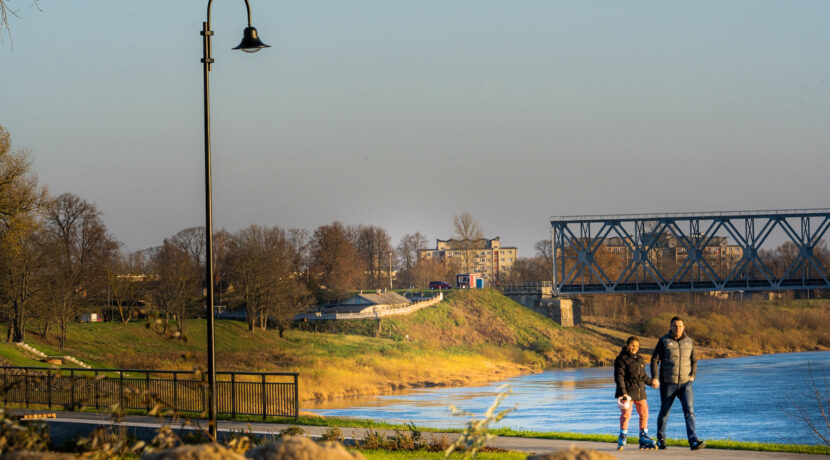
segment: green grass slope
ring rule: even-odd
[[[600,335],[578,328],[566,329],[503,296],[498,291],[452,291],[443,302],[410,315],[365,321],[342,321],[318,326],[319,333],[308,330],[289,330],[282,339],[275,330],[248,330],[245,323],[233,321],[216,321],[217,366],[219,370],[293,372],[301,373],[300,399],[325,399],[368,394],[379,394],[412,387],[442,385],[465,385],[497,380],[550,367],[604,365],[610,363],[619,347]],[[59,352],[55,338],[29,333],[26,341],[49,354],[70,354],[94,366],[104,367],[190,370],[204,363],[205,323],[202,319],[185,321],[184,341],[165,338],[144,323],[76,323],[69,326],[66,350]]]

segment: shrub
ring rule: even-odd
[[[537,340],[532,343],[530,348],[537,353],[542,354],[546,354],[553,351],[553,347],[552,343],[548,340]]]
[[[280,436],[297,436],[305,434],[305,430],[299,426],[294,425],[290,425],[279,432]]]
[[[342,432],[339,427],[329,427],[321,436],[321,441],[332,441],[342,443],[343,439]]]

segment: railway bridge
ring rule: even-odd
[[[830,208],[791,210],[575,216],[552,217],[550,221],[553,259],[552,294],[660,293],[715,291],[768,291],[830,289],[830,251],[824,238],[830,227]]]

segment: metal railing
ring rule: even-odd
[[[207,383],[204,373],[139,369],[101,369],[0,366],[0,382],[2,386],[2,398],[5,404],[45,405],[50,409],[56,406],[68,410],[83,408],[105,409],[117,403],[124,409],[149,410],[159,404],[163,410],[201,413],[207,411]],[[217,388],[218,414],[232,416],[245,415],[298,418],[298,373],[230,372],[217,372]]]

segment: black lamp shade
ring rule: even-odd
[[[232,49],[238,49],[250,53],[258,52],[260,49],[270,47],[270,46],[263,43],[258,37],[256,29],[253,27],[246,27],[244,30],[243,38],[240,44]]]

